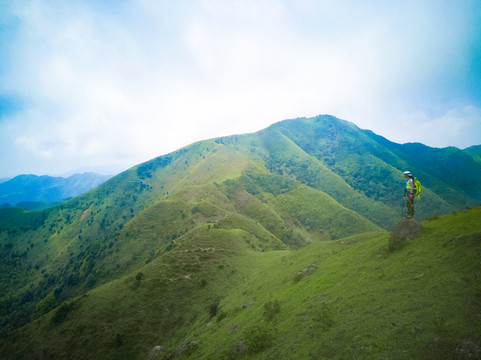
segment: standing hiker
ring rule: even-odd
[[[407,217],[410,218],[414,216],[414,197],[416,194],[416,190],[414,178],[410,172],[405,170],[404,175],[404,176],[406,180],[405,190],[404,191],[404,195],[407,196],[406,204],[407,210]]]

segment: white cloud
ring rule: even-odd
[[[383,135],[400,143],[409,142],[422,142],[429,146],[438,147],[456,146],[462,148],[481,143],[481,108],[473,106],[467,106],[465,107],[452,109],[438,117],[432,117],[427,114],[422,112],[402,114],[396,118],[394,122],[397,125],[391,129],[390,134]]]
[[[282,119],[328,113],[354,122],[396,141],[420,141],[437,144],[432,134],[438,133],[440,142],[466,143],[461,134],[432,131],[431,127],[442,128],[453,121],[464,129],[477,128],[478,108],[459,105],[437,109],[437,114],[427,111],[423,103],[432,84],[439,85],[438,74],[446,72],[453,49],[464,49],[466,26],[458,25],[445,37],[434,34],[448,14],[413,1],[397,4],[394,10],[383,5],[343,1],[238,1],[204,0],[185,2],[172,2],[148,0],[119,2],[113,9],[100,2],[36,0],[18,3],[11,10],[18,20],[6,60],[0,63],[0,92],[20,97],[27,105],[23,111],[3,118],[0,127],[1,152],[10,145],[20,154],[30,154],[49,171],[61,171],[88,164],[96,165],[114,163],[134,164],[168,152],[202,139],[258,130]],[[404,132],[404,123],[419,124],[417,133]],[[458,59],[454,68],[462,68],[466,63]],[[432,28],[425,28],[426,19]]]

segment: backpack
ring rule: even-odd
[[[415,177],[413,177],[413,182],[415,191],[414,196],[419,199],[420,199],[420,195],[422,188],[421,184],[417,178]]]

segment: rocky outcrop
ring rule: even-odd
[[[389,251],[395,251],[401,249],[405,243],[413,239],[422,233],[423,229],[420,223],[419,223],[413,218],[402,218],[396,225],[391,235],[389,242]]]

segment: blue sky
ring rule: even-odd
[[[282,119],[329,114],[342,118],[397,142],[421,142],[434,147],[456,146],[462,148],[481,143],[481,2],[477,0],[444,1],[440,0],[375,1],[244,0],[232,1],[210,0],[169,1],[149,0],[100,1],[76,0],[0,0],[0,178],[25,173],[58,175],[76,171],[116,172],[200,140],[239,133],[254,132]]]

